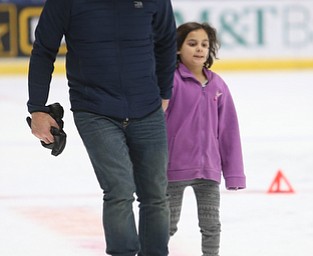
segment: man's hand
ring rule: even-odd
[[[51,127],[55,127],[59,129],[59,127],[57,123],[48,113],[42,112],[33,112],[31,115],[32,120],[31,121],[31,128],[32,134],[38,138],[42,141],[47,144],[53,143],[54,142],[54,138],[52,134],[51,133]]]
[[[168,107],[169,103],[169,100],[167,99],[162,99],[162,108],[164,112],[165,112]]]

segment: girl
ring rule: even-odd
[[[238,122],[235,107],[229,89],[223,80],[215,73],[209,70],[217,56],[217,51],[219,46],[215,29],[206,23],[201,24],[194,22],[189,22],[177,27],[177,58],[178,64],[175,73],[173,93],[166,114],[169,145],[168,179],[169,181],[168,192],[170,199],[171,218],[170,235],[174,235],[177,230],[177,226],[180,216],[184,189],[188,186],[192,186],[195,194],[197,203],[199,225],[202,236],[202,250],[203,256],[219,256],[219,250],[221,225],[219,216],[220,198],[219,184],[223,175],[227,189],[235,190],[245,188],[245,179]]]

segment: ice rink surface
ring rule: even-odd
[[[313,69],[308,71],[252,72],[220,72],[232,92],[239,118],[248,188],[244,191],[228,192],[221,183],[221,219],[222,223],[221,256],[313,256]],[[50,151],[41,147],[38,140],[32,136],[26,122],[27,76],[8,77],[0,76],[0,111],[1,117],[0,138],[0,256],[103,256],[105,247],[101,222],[102,195],[84,148],[75,128],[69,106],[66,81],[64,76],[54,76],[52,82],[49,103],[60,102],[65,108],[65,130],[68,135],[67,145],[63,153],[57,157],[51,156]],[[178,233],[170,240],[170,256],[200,256],[201,239],[198,227],[195,200],[191,189],[186,189],[181,220]],[[266,193],[279,169],[281,170],[292,186],[296,193]],[[137,215],[137,204],[134,208]]]

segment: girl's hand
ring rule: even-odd
[[[236,191],[241,188],[238,187],[229,187],[228,190],[234,190]]]

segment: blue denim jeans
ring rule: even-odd
[[[168,255],[169,225],[169,210],[167,192],[167,178],[166,171],[168,158],[166,132],[163,110],[161,108],[155,112],[141,119],[127,120],[118,120],[96,114],[84,112],[74,112],[75,123],[86,148],[99,183],[104,193],[103,202],[103,221],[106,243],[106,251],[109,255],[130,256],[164,256]],[[139,204],[139,227],[137,232],[133,209],[134,193],[136,193]]]

